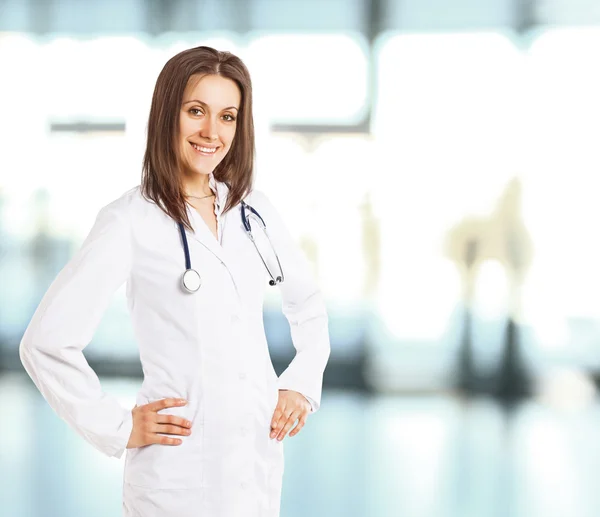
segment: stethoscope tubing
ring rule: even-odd
[[[284,281],[284,276],[279,257],[271,240],[264,220],[256,210],[244,201],[241,201],[241,216],[245,232],[253,244],[262,262],[270,277],[269,285],[274,286]],[[251,227],[249,219],[250,215],[256,216],[267,238],[276,258],[279,270],[282,274],[274,277],[256,243]],[[184,250],[186,269],[181,278],[182,286],[185,290],[191,293],[196,292],[201,285],[201,278],[198,272],[192,268],[188,241],[183,223],[178,223],[180,233]],[[251,214],[246,214],[247,209]]]

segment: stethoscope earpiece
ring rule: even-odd
[[[269,280],[269,285],[273,286],[277,285],[277,284],[282,282],[283,280],[281,276],[277,276],[273,281],[273,279]]]

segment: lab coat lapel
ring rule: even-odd
[[[225,262],[223,250],[221,246],[212,233],[198,212],[192,207],[188,205],[188,216],[191,224],[194,230],[194,233],[190,233],[186,228],[187,235],[201,244],[214,254],[221,262]]]
[[[212,233],[200,215],[189,203],[187,207],[189,219],[195,232],[191,234],[186,230],[189,235],[208,249],[223,263],[228,267],[226,253],[224,249]],[[221,211],[224,207],[227,199],[228,189],[225,183],[215,181],[211,174],[211,185],[216,189]],[[225,216],[221,213],[221,232],[224,232],[225,226]]]

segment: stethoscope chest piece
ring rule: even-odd
[[[184,289],[191,293],[198,291],[201,285],[201,278],[199,274],[196,270],[192,269],[187,269],[182,276],[182,285]]]

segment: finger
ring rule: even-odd
[[[282,430],[285,425],[291,414],[291,410],[288,410],[284,413],[283,413],[279,419],[276,424],[272,429],[272,431],[270,435],[272,439],[273,438],[276,437]]]
[[[167,398],[163,399],[160,399],[146,405],[150,410],[156,412],[162,409],[173,407],[182,406],[187,404],[187,401],[183,399],[173,398]]]
[[[149,442],[150,443],[165,445],[180,445],[184,442],[179,438],[162,435],[166,434],[184,436],[189,436],[191,433],[191,429],[177,424],[183,423],[184,419],[173,415],[156,414],[157,420],[150,420],[153,413],[148,413],[146,428],[150,430],[149,434],[151,438]],[[161,422],[168,422],[166,423],[159,423]]]
[[[281,441],[285,436],[296,420],[300,414],[300,412],[298,411],[294,411],[290,416],[286,422],[282,429],[279,433],[277,437],[277,439]]]
[[[284,425],[285,420],[287,420],[287,416],[284,415],[285,404],[280,404],[282,405],[278,405],[274,412],[274,414],[271,423],[271,427],[272,431],[271,433],[271,437],[275,437],[277,433],[276,434],[276,430],[280,428]]]
[[[165,436],[155,433],[148,433],[147,444],[154,444],[167,445],[174,446],[182,444],[182,439]]]
[[[288,408],[285,403],[282,403],[275,411],[273,419],[271,426],[273,430],[277,429],[281,429],[289,417],[293,410],[292,408]]]
[[[159,433],[179,435],[189,436],[191,433],[191,429],[190,429],[176,425],[170,424],[155,424],[153,430],[154,432]]]
[[[290,416],[288,420],[285,423],[283,427],[279,432],[277,438],[279,441],[283,440],[290,428],[292,427],[296,420],[296,415],[294,412],[294,414]]]
[[[161,424],[172,424],[186,428],[192,428],[192,422],[182,417],[177,416],[173,415],[163,414],[157,413],[155,422]]]
[[[298,424],[290,431],[289,436],[291,437],[297,435],[304,426],[306,422],[306,416],[303,416],[305,417],[301,417],[298,421]]]
[[[153,432],[169,433],[174,434],[188,435],[191,434],[190,426],[186,426],[188,421],[178,416],[162,414],[157,414],[157,419],[152,428]]]

